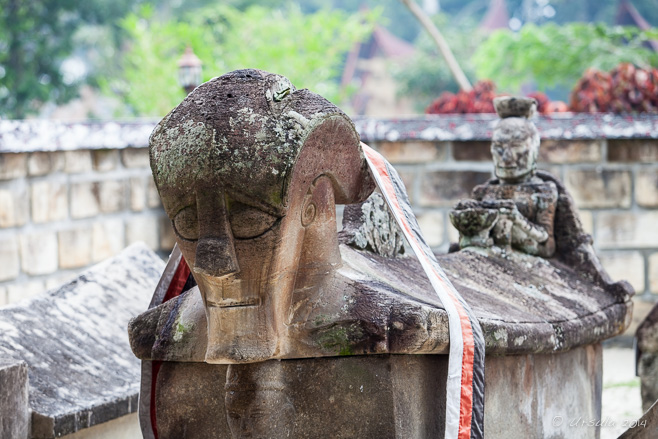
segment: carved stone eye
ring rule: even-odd
[[[234,237],[240,239],[246,239],[258,237],[270,229],[278,219],[277,217],[269,214],[257,208],[231,200],[229,208],[229,219]]]
[[[172,222],[174,230],[178,236],[184,239],[192,241],[199,239],[199,226],[196,206],[188,206],[177,213]]]

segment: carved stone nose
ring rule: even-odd
[[[205,238],[200,240],[197,246],[194,266],[196,271],[209,276],[218,277],[222,277],[239,272],[239,267],[232,239],[227,238]]]

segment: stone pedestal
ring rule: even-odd
[[[0,359],[0,437],[4,438],[21,439],[27,439],[29,431],[28,387],[27,363],[10,359]]]
[[[156,389],[158,437],[195,439],[276,438],[310,438],[417,439],[442,437],[444,429],[447,355],[374,355],[273,361],[243,365],[212,365],[204,363],[162,363],[158,376]],[[601,345],[595,344],[556,354],[505,356],[488,356],[486,362],[485,438],[569,437],[574,438],[596,438],[598,429],[577,422],[600,419],[601,383]]]

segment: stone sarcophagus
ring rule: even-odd
[[[140,415],[145,438],[443,438],[449,339],[448,319],[442,304],[378,195],[353,124],[336,106],[307,90],[298,90],[284,77],[256,70],[241,70],[218,77],[198,87],[156,127],[150,139],[151,163],[155,181],[178,241],[149,310],[129,323],[132,352],[143,361]],[[498,174],[503,186],[509,183],[520,189],[480,190],[484,195],[458,205],[453,216],[462,233],[461,250],[437,257],[455,287],[471,305],[484,332],[486,349],[485,437],[594,436],[551,421],[556,417],[600,416],[601,340],[619,333],[627,326],[632,291],[626,283],[612,283],[600,266],[564,186],[550,176],[534,173],[534,136],[523,120],[503,123],[501,137],[494,142],[494,154],[524,162],[532,181]],[[336,204],[346,204],[341,232],[337,233]],[[521,119],[510,102],[514,119]]]

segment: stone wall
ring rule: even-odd
[[[73,277],[84,268],[114,255],[133,242],[142,241],[164,256],[172,247],[174,242],[169,223],[162,209],[150,172],[147,139],[155,123],[136,123],[63,124],[40,122],[22,122],[0,121],[0,305],[13,303],[59,285]]]
[[[40,121],[0,121],[0,305],[14,302],[59,284],[87,266],[115,254],[130,243],[141,240],[165,257],[174,241],[169,222],[163,212],[151,177],[146,146],[154,122],[66,124]],[[595,246],[603,263],[614,279],[628,279],[637,291],[635,317],[642,318],[658,298],[658,116],[565,115],[553,118],[539,117],[536,123],[543,137],[539,165],[561,178],[576,201],[586,230],[593,235]],[[458,237],[446,214],[459,198],[467,197],[472,187],[490,178],[492,169],[488,141],[497,118],[491,115],[431,116],[408,119],[355,119],[364,141],[380,150],[398,169],[406,185],[421,226],[430,244],[438,251],[444,251]]]
[[[593,237],[595,248],[604,266],[614,280],[627,279],[636,290],[633,324],[627,333],[631,334],[658,299],[658,116],[625,117],[608,115],[566,115],[558,118],[539,117],[536,123],[542,136],[538,167],[554,174],[564,182],[579,208],[584,227]],[[357,119],[356,123],[364,142],[378,149],[398,170],[406,186],[421,227],[430,244],[438,251],[447,251],[450,242],[457,242],[458,234],[448,219],[448,212],[458,199],[468,197],[472,188],[492,177],[492,163],[489,148],[492,131],[498,119],[491,114],[465,116],[422,117],[413,119]]]

